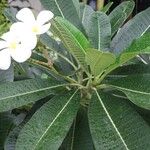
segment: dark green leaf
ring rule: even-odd
[[[2,84],[0,86],[0,111],[4,111],[16,108],[27,104],[30,103],[37,101],[49,95],[54,94],[54,92],[52,89],[56,88],[61,86],[61,83],[55,81],[49,80],[34,79],[30,79],[28,80],[18,81],[10,83]]]
[[[140,107],[142,107],[146,109],[150,109],[150,85],[149,87],[150,83],[150,76],[149,74],[145,74],[143,75],[133,75],[125,77],[112,81],[111,80],[109,84],[108,82],[108,84],[117,89],[125,93],[126,95],[132,102]]]
[[[120,53],[128,47],[129,47],[129,46],[133,41],[133,40],[138,38],[142,35],[148,30],[150,23],[150,8],[149,8],[145,10],[136,15],[134,18],[129,21],[120,29],[118,33],[113,39],[111,44],[111,48],[114,53],[118,54]]]
[[[3,150],[4,146],[5,138],[6,140],[7,135],[11,129],[12,126],[14,125],[13,120],[14,119],[13,114],[12,116],[10,112],[5,112],[7,113],[0,113],[0,150]]]
[[[93,139],[95,147],[98,150],[128,150],[130,149],[135,150],[142,150],[140,149],[148,150],[150,146],[149,137],[150,139],[150,128],[147,124],[129,104],[125,100],[109,95],[108,93],[106,94],[98,93],[98,92],[92,96],[88,117],[89,115],[89,121],[91,132]]]
[[[11,66],[8,70],[0,70],[0,83],[11,82],[14,80],[14,69],[12,65]]]
[[[70,92],[66,94],[68,95],[59,95],[55,97],[42,106],[33,116],[30,120],[25,126],[21,132],[19,136],[18,141],[16,146],[16,150],[22,150],[26,149],[31,150],[37,149],[35,150],[48,150],[52,149],[57,150],[61,144],[72,123],[74,118],[76,115],[79,105],[79,94]]]
[[[62,144],[59,150],[94,150],[93,142],[91,136],[89,128],[88,120],[87,115],[87,108],[85,108],[81,107],[78,112],[76,119],[75,119],[73,124],[71,128],[70,129],[70,130]]]
[[[73,24],[77,27],[81,29],[82,27],[79,17],[80,13],[79,2],[78,0],[64,0],[66,1],[62,0],[40,0],[44,7],[49,10],[53,12],[55,16],[59,16],[64,18],[71,22]]]

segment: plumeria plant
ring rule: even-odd
[[[40,0],[45,9],[38,14],[37,20],[29,8],[23,8],[16,14],[16,18],[10,13],[10,9],[5,10],[5,15],[13,21],[9,32],[5,33],[1,38],[0,45],[0,68],[4,70],[13,68],[11,64],[11,58],[13,59],[14,69],[18,71],[20,75],[14,73],[14,81],[0,84],[0,111],[14,115],[11,119],[13,126],[7,135],[4,144],[4,150],[89,150],[150,150],[150,127],[146,118],[142,117],[141,112],[150,110],[150,67],[141,60],[141,54],[150,54],[150,36],[149,32],[150,20],[150,8],[149,8],[138,14],[128,21],[126,21],[131,14],[134,8],[134,1],[124,1],[112,11],[108,11],[112,3],[106,6],[99,11],[94,11],[91,7],[76,0]]]

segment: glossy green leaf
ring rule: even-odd
[[[110,46],[111,34],[111,27],[109,18],[105,13],[101,12],[93,12],[90,17],[86,22],[86,25],[84,22],[84,26],[90,42],[91,42],[91,43],[93,47],[93,48],[104,51],[104,50],[108,50]]]
[[[124,2],[123,2],[119,5],[109,14],[110,22],[111,22],[112,36],[114,35],[123,24],[125,21],[129,16],[132,12],[134,8],[135,4],[134,1],[126,1]]]
[[[143,11],[138,14],[132,19],[125,24],[119,31],[113,39],[111,43],[111,48],[114,53],[119,54],[124,50],[130,46],[134,39],[136,39],[140,37],[149,29],[150,21],[150,8],[147,8],[147,9]]]
[[[125,93],[126,95],[129,99],[131,101],[135,104],[146,109],[150,109],[150,80],[150,76],[149,74],[145,74],[143,75],[130,75],[132,76],[123,77],[119,79],[111,81],[108,83],[110,86],[115,88]]]
[[[2,84],[0,86],[0,111],[5,111],[9,110],[25,105],[39,100],[49,95],[54,94],[54,90],[51,89],[53,89],[61,86],[61,83],[59,82],[54,81],[50,80],[32,79],[28,79],[30,80],[25,80],[13,82]]]
[[[77,0],[64,0],[66,1],[62,0],[40,0],[42,4],[44,7],[45,8],[53,12],[55,16],[59,16],[64,18],[66,19],[76,26],[76,27],[81,28],[82,28],[82,26],[79,18],[80,14],[80,8],[79,1]]]
[[[21,132],[18,139],[16,146],[16,150],[22,150],[26,149],[31,150],[51,150],[49,149],[57,150],[61,144],[71,125],[76,115],[79,105],[79,94],[77,93],[68,92],[67,95],[60,95],[56,96],[41,107],[33,116],[25,126]]]
[[[95,49],[89,49],[87,52],[86,56],[86,60],[85,58],[87,64],[90,65],[91,71],[93,75],[97,76],[103,73],[105,70],[106,69],[111,65],[115,63],[116,60],[115,55],[111,54],[113,53],[99,51]]]
[[[148,150],[148,147],[150,147],[150,141],[149,143],[150,133],[150,128],[147,124],[135,110],[130,106],[128,102],[123,99],[117,98],[108,94],[108,93],[103,94],[97,92],[97,93],[93,95],[89,109],[89,113],[88,114],[90,127],[92,136],[96,150],[127,150],[139,150],[143,149]]]
[[[134,57],[139,54],[148,53],[150,53],[150,33],[148,33],[144,35],[140,38],[134,41],[133,42],[126,50],[122,52],[122,53],[119,57],[119,63],[122,64],[126,62]]]
[[[76,59],[78,63],[82,66],[86,66],[85,62],[84,58],[85,60],[86,49],[89,48],[89,43],[85,36],[83,35],[81,31],[80,31],[74,26],[66,20],[62,18],[58,17],[57,17],[53,20],[52,24],[51,29],[53,33],[59,37],[65,46],[72,54]]]

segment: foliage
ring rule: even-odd
[[[7,0],[1,0],[0,3],[0,35],[1,35],[6,32],[9,27],[9,22],[6,18],[3,13],[4,9],[7,5]]]
[[[47,34],[40,36],[40,42],[44,44],[41,49],[35,50],[30,60],[23,64],[18,64],[14,63],[15,70],[14,77],[15,81],[7,83],[9,80],[4,79],[4,83],[0,85],[0,112],[12,110],[17,111],[27,110],[28,117],[22,123],[17,125],[8,135],[5,145],[5,150],[10,150],[10,145],[13,150],[34,150],[32,149],[41,150],[65,150],[69,149],[74,150],[95,150],[115,150],[119,149],[148,150],[150,147],[150,127],[137,110],[150,110],[150,88],[149,84],[150,74],[150,70],[149,65],[145,65],[138,61],[134,61],[137,55],[145,53],[150,53],[150,35],[147,31],[150,24],[150,8],[149,8],[138,14],[132,19],[125,23],[126,20],[133,10],[134,6],[134,1],[128,1],[124,2],[114,9],[110,14],[106,13],[110,6],[105,7],[100,11],[95,12],[91,7],[81,3],[76,0],[67,1],[57,0],[41,0],[41,2],[46,9],[53,11],[55,17],[51,23],[52,25],[50,31],[54,36]],[[15,18],[6,12],[5,13],[9,19]],[[53,58],[56,54],[56,59]]]

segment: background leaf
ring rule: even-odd
[[[104,51],[109,49],[110,45],[108,44],[110,44],[111,36],[111,27],[109,18],[105,13],[101,12],[94,12],[89,16],[90,18],[84,23],[83,21],[85,29],[88,36],[89,40],[91,43],[93,47],[93,48]]]
[[[124,52],[120,55],[119,59],[119,63],[121,64],[126,62],[134,57],[139,54],[146,53],[150,53],[150,33],[148,33],[144,35],[138,39],[134,41],[133,42],[127,49],[123,51]]]
[[[83,28],[79,18],[80,13],[80,9],[79,2],[78,0],[64,0],[66,1],[62,0],[40,0],[42,4],[44,7],[45,8],[53,12],[55,16],[59,16],[64,18],[71,22],[73,24],[77,27],[81,29],[82,28]]]
[[[110,20],[111,24],[111,28],[112,32],[111,36],[113,36],[123,24],[125,21],[129,16],[132,12],[134,8],[135,4],[134,1],[125,1],[123,2],[114,9],[109,15]]]
[[[138,14],[132,19],[125,24],[116,35],[113,39],[111,43],[111,47],[112,51],[116,54],[118,54],[120,53],[128,47],[129,47],[129,46],[133,41],[133,40],[138,38],[142,36],[149,28],[150,22],[150,8],[147,8],[147,9],[143,11]]]

